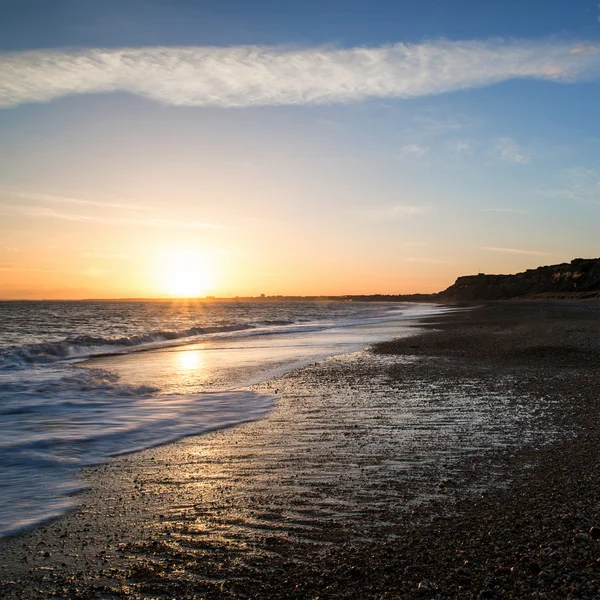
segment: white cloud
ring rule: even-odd
[[[485,86],[516,78],[531,78],[567,83],[597,78],[600,73],[600,47],[590,44],[549,40],[527,41],[450,41],[443,40],[417,44],[397,44],[379,47],[293,49],[253,46],[221,47],[157,47],[71,50],[40,50],[0,53],[0,106],[7,107],[27,102],[43,102],[71,94],[120,91],[136,94],[174,105],[239,107],[259,105],[318,104],[359,101],[369,98],[406,98]]]
[[[517,142],[510,138],[506,137],[498,138],[494,147],[494,151],[499,159],[505,162],[520,164],[529,164],[531,161],[531,156],[521,148]]]
[[[460,153],[468,151],[471,147],[469,143],[464,141],[459,140],[450,144],[450,148],[452,152]]]
[[[489,251],[495,252],[515,254],[531,255],[538,256],[546,256],[550,253],[541,251],[529,250],[511,248],[493,247],[483,247],[482,249]]]
[[[464,127],[464,123],[454,118],[443,118],[428,116],[417,116],[412,119],[412,122],[417,125],[420,131],[428,135],[437,135],[459,130]]]
[[[429,149],[416,144],[409,144],[400,148],[399,156],[404,157],[409,156],[420,157],[426,154],[429,150]]]

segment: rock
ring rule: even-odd
[[[426,581],[423,581],[418,584],[417,591],[418,594],[423,595],[429,594],[431,592],[431,588],[430,583]]]
[[[581,533],[577,533],[574,537],[575,542],[587,542],[591,540],[592,539],[590,535],[589,534],[580,532]]]
[[[541,569],[542,570],[540,565],[537,563],[533,562],[529,564],[529,568],[530,572],[536,575],[540,573]]]
[[[594,539],[596,539],[600,538],[600,526],[594,526],[590,528],[589,532],[590,536]]]
[[[349,576],[353,579],[357,579],[361,578],[363,574],[361,569],[359,567],[353,566],[349,568]]]

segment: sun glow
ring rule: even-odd
[[[211,290],[214,284],[212,270],[205,256],[191,248],[172,248],[163,252],[159,260],[159,289],[161,293],[165,293],[173,297],[185,298],[198,297]]]

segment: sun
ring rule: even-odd
[[[169,248],[161,253],[159,260],[158,276],[159,282],[158,286],[161,293],[165,293],[172,297],[185,298],[199,297],[211,289],[214,283],[211,269],[205,256],[200,252],[192,248]]]

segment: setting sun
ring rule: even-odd
[[[199,296],[204,294],[214,286],[212,272],[206,258],[197,251],[190,248],[173,248],[165,251],[160,257],[158,273],[159,277],[158,287],[160,292],[175,297],[181,297],[186,298]]]

